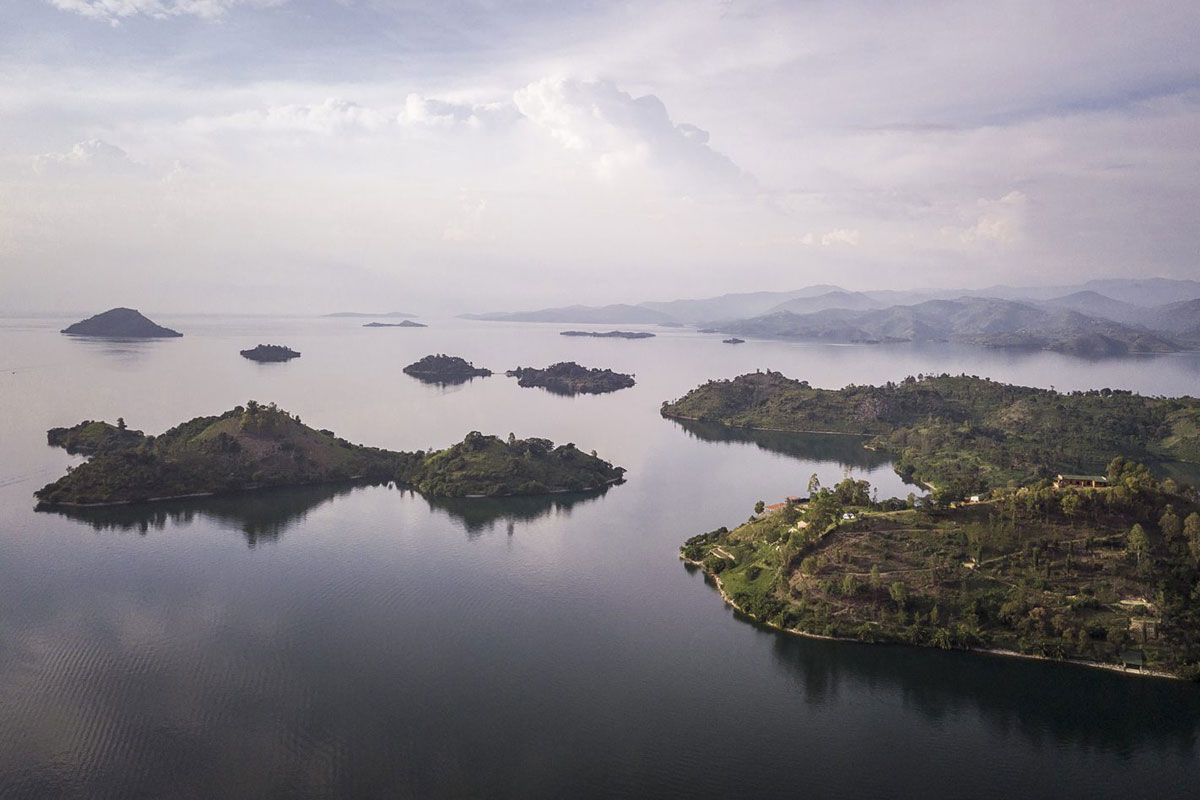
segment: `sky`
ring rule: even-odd
[[[165,312],[312,313],[346,309],[434,314],[657,300],[834,283],[851,289],[1070,284],[1098,277],[1200,277],[1200,7],[1193,2],[857,2],[551,2],[547,0],[6,0],[0,6],[0,312],[98,311],[118,304]]]

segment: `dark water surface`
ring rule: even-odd
[[[676,560],[677,547],[688,535],[745,520],[755,502],[801,491],[813,471],[830,483],[849,470],[894,495],[910,491],[881,459],[844,438],[737,433],[661,420],[658,405],[705,380],[768,367],[825,387],[894,380],[916,372],[961,372],[1062,389],[1112,387],[1158,394],[1200,393],[1200,357],[1100,361],[950,347],[839,347],[756,342],[729,348],[716,337],[665,329],[646,341],[563,338],[556,327],[434,320],[427,329],[362,329],[360,320],[160,317],[184,339],[135,343],[74,340],[56,333],[68,320],[0,320],[0,797],[280,797],[1195,797],[1200,791],[1200,687],[1052,664],[957,653],[812,641],[778,635],[735,618],[712,588]],[[154,433],[196,415],[218,413],[250,398],[273,402],[352,441],[392,448],[444,447],[471,430],[572,441],[629,469],[628,482],[602,493],[541,499],[444,501],[385,487],[342,485],[70,514],[34,513],[31,493],[80,460],[45,445],[45,428],[101,417]],[[501,375],[451,387],[427,386],[399,372],[408,363],[435,351],[462,356],[498,371],[568,359],[638,374],[638,386],[608,396],[568,398],[518,386]],[[254,364],[237,353],[260,342],[291,345],[304,355],[287,364]]]

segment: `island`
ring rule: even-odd
[[[852,385],[836,390],[820,389],[771,371],[744,374],[731,380],[711,381],[662,406],[663,417],[781,431],[843,433],[864,436],[864,445],[894,458],[896,471],[905,479],[931,485],[940,500],[953,501],[988,489],[1026,484],[1061,473],[1095,473],[1117,456],[1153,463],[1168,471],[1200,461],[1200,399],[1147,397],[1121,390],[1107,389],[1062,393],[1047,389],[1016,386],[974,376],[922,375],[878,386]]]
[[[605,332],[587,331],[570,330],[559,333],[563,336],[576,337],[611,338],[636,339],[654,338],[656,334],[649,332],[638,332],[615,330]]]
[[[300,357],[301,353],[285,346],[268,344],[259,344],[254,349],[241,350],[240,354],[245,358],[259,362],[283,362]]]
[[[406,319],[398,323],[387,323],[373,322],[364,324],[362,327],[369,328],[424,328],[429,326]]]
[[[730,605],[759,622],[788,632],[820,637],[996,652],[1200,680],[1200,610],[1193,591],[1200,579],[1200,494],[1171,479],[1157,480],[1147,466],[1117,458],[1102,475],[1048,479],[942,507],[926,498],[872,502],[869,483],[848,478],[826,489],[812,476],[808,495],[765,506],[760,500],[750,521],[732,530],[722,528],[687,539],[679,552],[687,564],[704,570]]]
[[[490,369],[476,367],[470,362],[460,357],[440,354],[426,356],[403,368],[403,372],[425,382],[444,384],[462,383],[477,377],[487,377],[493,374]]]
[[[614,372],[610,369],[588,368],[573,362],[560,362],[541,369],[520,367],[506,372],[507,377],[518,377],[518,385],[522,387],[539,387],[554,393],[566,395],[607,393],[634,386],[635,382],[633,375]]]
[[[399,452],[353,444],[329,431],[311,428],[284,410],[252,401],[216,416],[197,417],[154,437],[127,429],[122,419],[115,425],[94,421],[48,431],[47,442],[92,457],[35,493],[39,509],[122,504],[215,495],[275,487],[359,481],[375,483],[394,482],[434,496],[459,497],[525,495],[589,491],[621,482],[625,470],[571,445],[556,446],[544,438],[518,439],[510,434],[507,441],[473,431],[455,446],[436,451]]]
[[[697,329],[699,333],[710,334],[719,332],[718,329],[709,327]]]
[[[722,343],[735,345],[740,344],[745,342],[745,340],[735,337],[732,337],[722,340]]]
[[[184,334],[156,324],[134,309],[119,307],[101,313],[71,325],[61,331],[62,334],[108,338],[171,338],[180,337]]]

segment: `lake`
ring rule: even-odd
[[[1061,390],[1112,387],[1168,395],[1200,393],[1200,356],[1096,360],[951,346],[839,346],[753,341],[730,347],[719,336],[662,328],[648,340],[561,338],[560,326],[435,320],[425,329],[361,328],[369,320],[150,315],[185,338],[144,342],[83,341],[57,333],[73,319],[0,319],[0,794],[32,798],[385,797],[1194,797],[1200,781],[1200,686],[1048,663],[964,653],[819,641],[778,634],[737,618],[703,577],[677,560],[678,547],[689,535],[744,521],[759,498],[769,502],[803,491],[812,472],[828,484],[848,473],[868,479],[884,497],[914,490],[851,438],[733,432],[661,419],[658,406],[706,380],[769,368],[823,387],[897,380],[914,373],[960,372]],[[46,428],[120,416],[132,427],[154,434],[194,416],[219,413],[251,398],[279,406],[354,442],[398,449],[445,447],[471,431],[572,442],[628,469],[627,482],[599,493],[502,500],[435,500],[384,486],[324,486],[68,514],[33,512],[32,492],[81,460],[45,444]],[[569,398],[519,386],[502,371],[563,360],[637,374],[636,387],[607,395]],[[402,367],[431,352],[463,356],[500,374],[451,387],[428,386],[401,373]],[[304,355],[286,364],[257,364],[237,352],[260,343],[288,344]]]

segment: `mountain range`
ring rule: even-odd
[[[1045,349],[1089,355],[1167,352],[1200,347],[1200,281],[1153,278],[1093,280],[1081,285],[1048,287],[995,286],[971,291],[933,289],[852,291],[831,285],[818,285],[791,291],[740,293],[708,298],[600,306],[578,305],[524,312],[463,315],[474,320],[614,324],[690,324],[725,333],[838,342],[953,341],[997,347]]]

